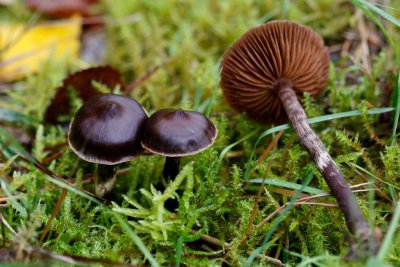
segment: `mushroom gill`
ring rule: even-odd
[[[276,91],[276,84],[281,80],[289,80],[299,98],[307,91],[311,96],[316,96],[323,90],[327,83],[329,71],[329,52],[321,37],[309,28],[292,22],[282,21],[274,21],[254,28],[245,33],[226,53],[222,62],[221,85],[226,100],[235,110],[246,113],[249,118],[261,123],[282,122],[288,119]]]

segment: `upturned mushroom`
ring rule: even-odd
[[[146,124],[141,143],[143,147],[153,153],[165,156],[166,160],[163,170],[163,176],[167,179],[174,179],[179,172],[179,167],[180,157],[197,154],[211,146],[214,142],[217,136],[217,129],[210,120],[201,113],[192,111],[169,109],[161,109],[151,115]]]
[[[245,33],[225,54],[221,66],[221,79],[220,84],[226,101],[236,110],[244,113],[250,118],[260,123],[281,122],[289,120],[298,136],[300,143],[307,149],[334,195],[345,218],[348,229],[356,240],[376,253],[379,243],[379,230],[372,232],[347,182],[320,139],[310,127],[304,110],[299,101],[305,91],[312,96],[318,95],[327,84],[329,72],[329,52],[322,39],[319,35],[309,28],[292,22],[282,21],[274,21],[254,28]],[[376,241],[371,248],[368,244],[372,235]]]
[[[148,117],[142,106],[134,100],[127,97],[111,94],[102,94],[92,98],[87,102],[78,110],[70,124],[68,135],[68,142],[71,148],[78,156],[86,161],[98,164],[95,179],[95,191],[96,195],[102,196],[109,192],[113,187],[116,177],[115,165],[124,162],[131,160],[140,154],[144,150],[140,144],[143,130]]]

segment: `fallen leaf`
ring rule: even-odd
[[[101,66],[99,67],[94,67],[70,74],[63,82],[62,86],[58,88],[56,94],[47,110],[46,110],[44,119],[46,123],[54,124],[59,123],[59,116],[70,113],[71,109],[71,100],[68,92],[68,88],[72,88],[76,91],[78,96],[85,102],[92,97],[101,93],[93,86],[93,81],[95,81],[103,84],[109,88],[114,88],[119,85],[122,89],[126,88],[119,72],[110,66]]]
[[[92,5],[98,2],[98,0],[67,0],[69,1],[63,0],[27,0],[26,3],[27,7],[33,10],[52,17],[59,18],[64,18],[69,17],[75,14],[80,14],[78,15],[86,16],[93,15],[91,8]]]
[[[64,57],[70,60],[78,57],[80,45],[79,39],[81,31],[81,17],[73,17],[59,22],[46,23],[27,28],[22,24],[0,24],[0,81],[13,81],[33,73],[37,71],[40,65],[51,57],[59,58]]]

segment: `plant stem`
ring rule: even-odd
[[[108,165],[98,164],[96,173],[95,174],[95,194],[98,196],[103,196],[110,192],[112,189],[114,185],[116,178],[116,169],[115,165]]]
[[[350,232],[358,238],[359,237],[367,241],[371,234],[369,226],[367,221],[363,215],[359,206],[347,182],[327,151],[321,140],[310,127],[305,113],[290,82],[286,80],[282,80],[276,85],[277,93],[289,119],[294,129],[297,134],[301,144],[307,149],[314,160],[318,169],[324,178],[336,199],[340,209],[344,214],[347,226]]]

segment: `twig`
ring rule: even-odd
[[[202,234],[200,237],[200,239],[209,243],[215,245],[225,248],[230,248],[231,246],[231,244],[229,243],[223,242],[219,239],[208,235],[206,234]],[[192,229],[191,232],[192,234],[196,234],[197,232],[197,231]]]
[[[264,259],[269,262],[275,265],[280,266],[287,266],[284,264],[279,260],[275,258],[263,255],[262,254],[258,254],[256,257],[260,259]],[[254,252],[249,250],[246,252],[249,256],[250,255]]]

